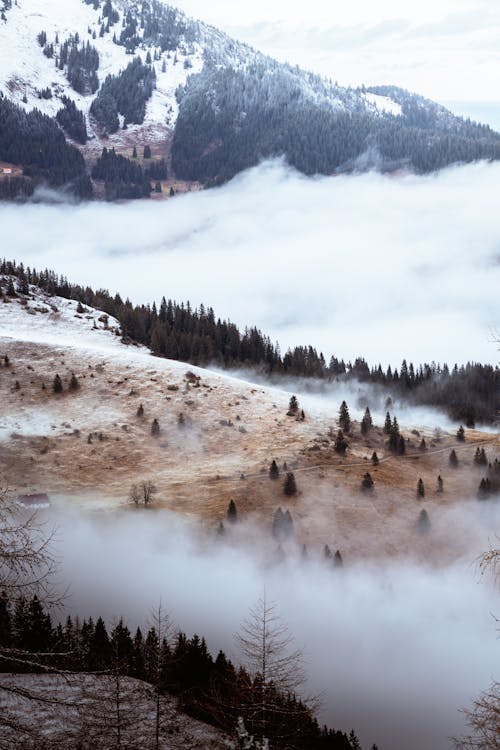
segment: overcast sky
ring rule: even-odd
[[[494,103],[500,105],[498,88],[500,12],[500,4],[491,0],[379,0],[375,3],[368,0],[351,0],[347,2],[316,0],[301,3],[284,0],[254,0],[250,3],[237,3],[231,0],[176,0],[176,4],[188,13],[220,27],[232,35],[282,60],[287,60],[329,76],[340,83],[353,85],[398,84],[439,101]],[[500,128],[500,115],[491,108],[492,118],[496,117]]]

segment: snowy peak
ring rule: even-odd
[[[179,189],[218,184],[265,158],[281,156],[304,174],[325,174],[364,169],[432,171],[455,162],[500,158],[500,136],[486,127],[460,119],[433,102],[393,86],[354,89],[341,87],[315,74],[276,61],[232,39],[215,28],[189,18],[173,7],[157,0],[66,0],[62,6],[59,0],[3,0],[0,45],[0,112],[12,131],[0,137],[0,161],[23,168],[24,179],[0,178],[0,198],[30,193],[42,182],[58,188],[68,185],[79,197],[134,198],[155,193],[169,197]],[[69,143],[77,146],[86,162],[68,152],[58,158],[61,129]],[[24,148],[35,132],[43,131],[43,149]],[[95,164],[105,146],[111,153],[105,163]],[[137,156],[147,146],[147,163]],[[40,112],[54,120],[52,126],[40,117]]]

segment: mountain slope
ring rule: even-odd
[[[167,160],[171,177],[208,184],[221,182],[264,158],[284,155],[291,164],[306,174],[373,168],[388,170],[404,167],[425,173],[457,161],[500,158],[500,136],[489,128],[458,118],[433,102],[391,86],[348,90],[309,72],[277,62],[205,24],[194,21],[159,0],[45,0],[19,0],[15,5],[5,1],[0,26],[0,92],[25,113],[36,108],[53,119],[62,108],[71,109],[71,116],[59,117],[68,137],[76,138],[90,169],[104,145],[128,157],[145,145],[152,147],[152,157]],[[10,126],[9,143],[24,137],[15,124]],[[0,159],[10,161],[5,139],[0,139]],[[165,188],[163,172],[159,177],[144,173]],[[84,127],[71,128],[71,119],[79,118]],[[61,183],[47,173],[43,178],[57,186]],[[15,163],[30,167],[30,161],[18,159]]]
[[[151,355],[145,347],[122,344],[117,321],[76,301],[47,295],[31,285],[28,293],[0,304],[0,474],[1,480],[15,496],[48,492],[55,510],[128,511],[130,486],[151,479],[159,490],[153,504],[204,525],[212,538],[232,499],[237,505],[241,524],[227,541],[244,546],[257,540],[270,560],[277,546],[269,531],[278,506],[292,512],[295,534],[284,547],[291,556],[305,543],[318,554],[325,544],[336,546],[352,560],[366,558],[385,559],[405,553],[433,561],[453,560],[463,554],[463,540],[450,521],[465,500],[470,518],[469,540],[484,532],[483,523],[488,524],[487,502],[471,501],[486,470],[474,462],[478,447],[484,447],[491,463],[499,450],[496,435],[467,429],[466,441],[459,444],[452,434],[435,435],[432,427],[403,428],[407,455],[393,455],[381,426],[384,416],[373,413],[378,426],[363,436],[358,421],[354,422],[346,456],[335,451],[340,399],[347,397],[353,418],[359,419],[364,410],[354,404],[358,391],[331,390],[328,398],[297,392],[306,419],[295,419],[287,414],[291,393]],[[422,478],[426,489],[425,507],[433,522],[433,533],[422,538],[416,525],[423,501],[416,492],[418,478]],[[282,483],[288,471],[294,471],[298,494],[286,497]],[[368,470],[376,483],[373,491],[362,491],[361,480]],[[273,482],[268,471],[275,458],[281,477]],[[55,373],[61,377],[63,393],[53,392]],[[449,467],[450,449],[456,450],[459,466]],[[71,373],[76,375],[80,388],[70,388]],[[370,459],[375,450],[380,462],[375,467]],[[444,492],[437,487],[437,477],[444,479]],[[428,445],[425,452],[419,448],[423,435]],[[151,429],[157,418],[159,435]]]

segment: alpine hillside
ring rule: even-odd
[[[171,195],[177,192],[221,183],[263,159],[284,156],[293,167],[306,174],[373,169],[392,171],[404,169],[427,173],[453,163],[500,158],[500,135],[488,127],[455,116],[440,105],[394,86],[351,89],[287,64],[279,63],[205,24],[189,18],[161,0],[38,0],[0,0],[0,198],[8,199],[31,194],[39,183],[66,190],[82,198],[103,197],[108,199]]]

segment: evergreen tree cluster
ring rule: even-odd
[[[340,171],[357,171],[372,168],[390,171],[403,167],[422,173],[433,171],[451,163],[500,158],[500,136],[490,129],[451,116],[443,118],[440,108],[424,99],[426,106],[417,106],[408,92],[402,93],[409,98],[402,116],[380,115],[369,110],[357,92],[329,84],[290,66],[282,65],[262,56],[243,68],[207,63],[201,73],[190,77],[186,85],[177,92],[181,110],[176,126],[172,150],[173,167],[179,177],[200,181],[209,185],[224,182],[242,170],[255,165],[263,158],[285,155],[290,164],[305,174],[330,174]],[[332,99],[347,106],[332,106]]]
[[[6,15],[7,11],[11,9],[12,5],[12,0],[0,0],[0,20],[5,21],[6,21]]]
[[[92,178],[98,180],[103,180],[105,184],[106,197],[108,200],[141,198],[150,194],[151,186],[140,165],[135,162],[115,153],[114,148],[110,149],[104,148],[101,155],[92,170]]]
[[[205,639],[195,635],[190,639],[181,631],[169,640],[153,626],[143,633],[139,627],[133,635],[122,618],[109,631],[102,617],[81,620],[68,616],[64,624],[54,624],[37,597],[10,602],[6,594],[1,593],[0,601],[0,672],[42,672],[58,668],[72,672],[92,672],[118,674],[149,682],[160,692],[176,695],[180,710],[233,735],[240,715],[251,733],[255,719],[248,696],[255,690],[259,675],[253,680],[243,667],[236,668],[221,650],[214,660],[208,649]],[[346,734],[319,725],[310,711],[294,694],[284,694],[269,685],[276,711],[269,712],[267,730],[276,750],[289,747],[288,739],[293,736],[296,750],[353,750]],[[29,659],[19,658],[25,652]]]
[[[79,46],[79,38],[77,33],[61,44],[56,59],[56,66],[61,70],[65,70],[65,74],[73,89],[81,95],[94,94],[99,87],[99,80],[97,74],[100,63],[99,54],[96,48],[88,42]]]
[[[83,145],[87,142],[88,137],[85,118],[82,112],[77,108],[75,102],[68,97],[63,96],[61,100],[64,106],[58,112],[56,116],[57,121],[69,136],[78,142]]]
[[[159,307],[155,304],[135,306],[128,300],[124,302],[118,293],[112,297],[107,290],[94,290],[69,283],[67,279],[48,270],[38,273],[5,260],[0,265],[0,272],[16,276],[29,271],[29,283],[38,285],[49,293],[76,300],[101,310],[119,320],[124,336],[147,346],[157,355],[198,365],[213,363],[226,367],[249,366],[259,368],[267,374],[313,377],[342,382],[354,380],[379,386],[413,403],[432,406],[446,410],[453,419],[461,418],[470,425],[476,420],[493,423],[500,413],[500,368],[478,363],[471,363],[450,369],[447,365],[425,364],[417,368],[404,361],[399,371],[389,366],[385,372],[380,365],[370,368],[364,359],[358,357],[353,364],[332,357],[327,365],[322,354],[318,354],[313,347],[297,347],[282,356],[278,346],[271,342],[270,338],[254,327],[241,331],[232,322],[216,318],[213,308],[202,306],[193,309],[189,302],[185,304],[163,298]],[[135,187],[141,187],[139,172],[127,172],[132,162],[107,150],[94,175],[113,184],[113,167],[123,159],[125,163],[124,174],[133,176]],[[391,448],[396,452],[404,450],[398,425],[394,425],[388,413],[384,430],[388,436],[393,432]],[[338,446],[340,452],[348,446],[343,431]],[[367,416],[364,427],[370,424]]]
[[[28,113],[5,98],[0,94],[0,121],[3,125],[0,129],[0,159],[15,164],[23,165],[24,175],[33,179],[35,185],[45,183],[52,187],[64,187],[80,198],[89,198],[92,194],[92,185],[86,172],[83,157],[77,149],[67,144],[62,131],[54,120],[36,109]]]
[[[156,86],[156,74],[153,66],[143,64],[138,56],[121,72],[117,76],[109,75],[104,82],[98,94],[91,105],[90,112],[97,122],[110,133],[116,132],[119,127],[119,114],[124,115],[124,126],[132,123],[142,124],[145,117],[146,105]]]

